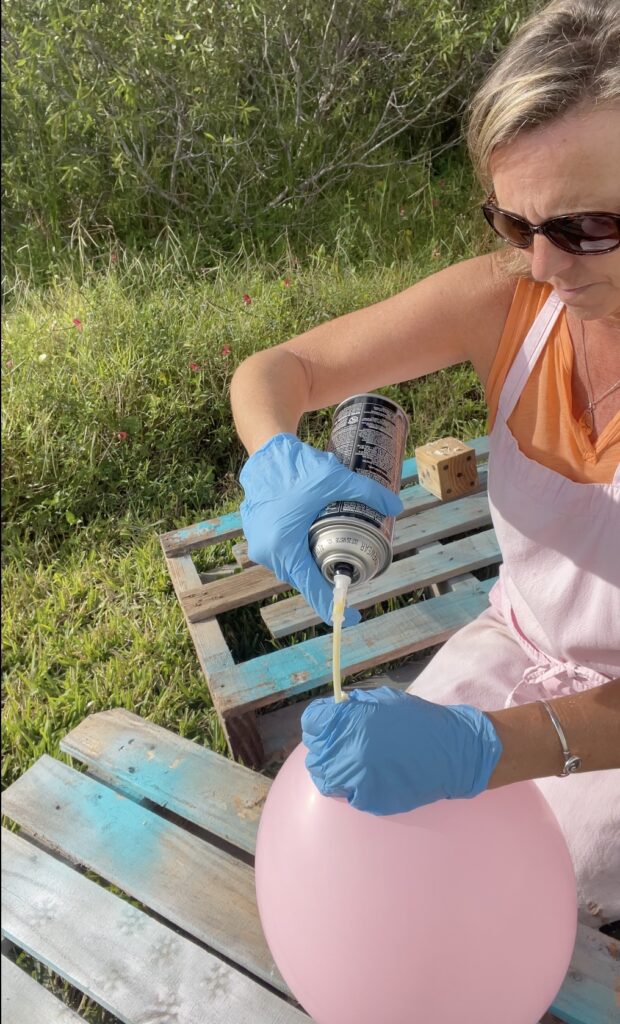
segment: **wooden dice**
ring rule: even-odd
[[[420,484],[426,489],[442,500],[452,500],[476,489],[479,485],[475,449],[451,437],[444,437],[415,449]]]

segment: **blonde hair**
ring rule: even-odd
[[[582,106],[611,104],[620,100],[620,0],[554,0],[526,21],[502,53],[471,103],[468,131],[468,146],[477,175],[486,189],[490,182],[490,161],[494,150],[514,139],[519,133],[536,128]]]

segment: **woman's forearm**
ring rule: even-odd
[[[503,753],[491,777],[488,788],[492,789],[523,780],[559,775],[565,765],[559,738],[545,707],[537,701],[520,706],[487,713],[494,725],[503,746]],[[620,678],[601,686],[595,687],[581,693],[553,699],[552,706],[561,724],[571,753],[581,758],[580,773],[620,767]]]

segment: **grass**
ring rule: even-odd
[[[246,456],[234,432],[227,392],[235,366],[253,351],[273,345],[320,322],[387,297],[450,262],[474,253],[478,242],[454,216],[454,196],[441,210],[432,206],[420,244],[412,240],[410,257],[380,261],[378,250],[354,265],[346,257],[346,232],[336,233],[333,251],[317,250],[302,261],[289,252],[274,265],[248,253],[211,267],[189,267],[179,246],[158,258],[122,254],[103,269],[61,275],[47,289],[19,286],[10,293],[3,319],[3,513],[4,517],[3,688],[3,787],[11,783],[44,753],[61,758],[59,740],[89,713],[115,707],[126,708],[223,754],[227,747],[161,554],[158,534],[237,508],[242,495],[237,476]],[[428,438],[450,433],[465,439],[486,431],[483,392],[471,367],[464,365],[385,391],[403,404],[413,421],[407,454]],[[238,661],[280,645],[263,632],[257,610],[249,607],[222,617],[224,632]],[[326,442],[332,410],[322,410],[302,420],[300,436],[319,446]],[[200,570],[230,559],[230,545],[220,545],[200,552]],[[111,1024],[113,1018],[82,999],[81,1011],[92,1024]],[[76,1008],[82,997],[50,975],[47,983]]]
[[[236,508],[243,494],[236,480],[245,455],[233,429],[227,390],[235,365],[252,351],[297,333],[314,323],[393,293],[411,281],[412,267],[401,265],[391,268],[340,272],[329,266],[274,275],[250,268],[244,273],[221,272],[213,281],[142,289],[116,271],[81,286],[68,282],[46,293],[26,294],[5,318],[3,362],[4,366],[4,742],[3,781],[7,785],[44,752],[57,754],[59,738],[88,713],[107,707],[125,706],[216,749],[225,747],[161,554],[157,534]],[[485,431],[481,389],[471,368],[463,366],[387,391],[401,401],[413,419],[409,454],[417,443],[448,432],[466,438]],[[315,444],[324,443],[329,428],[330,410],[307,416],[300,433]],[[201,553],[202,570],[227,558],[221,545]],[[259,640],[241,641],[230,626],[238,657],[251,657]]]

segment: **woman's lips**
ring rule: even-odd
[[[593,286],[589,284],[577,287],[567,287],[558,284],[554,286],[554,289],[559,296],[574,297],[582,293]]]

